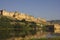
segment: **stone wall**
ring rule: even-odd
[[[55,31],[54,29],[55,33],[60,33],[60,25],[58,24],[54,24]]]
[[[37,18],[34,17],[26,14],[17,12],[18,11],[13,12],[9,12],[5,10],[1,10],[3,11],[2,14],[2,15],[7,16],[9,16],[15,18],[19,20],[25,19],[27,21],[33,21],[37,23],[42,22],[40,21],[46,22],[46,20]],[[1,11],[0,13],[1,15]]]

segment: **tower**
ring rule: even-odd
[[[3,10],[0,10],[0,15],[3,15]]]

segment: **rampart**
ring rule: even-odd
[[[19,20],[25,19],[27,21],[33,21],[37,23],[40,23],[41,21],[46,22],[46,20],[45,19],[37,18],[34,17],[26,14],[17,12],[18,11],[13,12],[9,12],[5,10],[0,10],[0,15],[7,16],[9,16],[15,18]]]

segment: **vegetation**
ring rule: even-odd
[[[21,20],[14,19],[14,20],[9,18],[5,16],[0,16],[0,39],[3,39],[13,37],[23,37],[23,38],[28,35],[32,35],[36,34],[37,30],[36,32],[36,29],[37,26],[35,22],[28,22],[24,20],[24,19],[20,21]]]
[[[46,29],[45,27],[46,25],[42,24],[43,26],[41,26],[41,24],[37,25],[35,22],[28,22],[28,21],[26,21],[24,18],[23,20],[12,19],[13,19],[5,16],[2,16],[0,15],[0,40],[4,39],[5,40],[6,38],[11,38],[11,37],[21,37],[24,38],[25,36],[27,36],[27,35],[35,35],[37,33],[37,31],[41,31],[42,30],[44,33]],[[55,38],[39,38],[39,39],[38,38],[33,38],[29,40],[60,40],[60,37],[55,37]],[[40,28],[40,29],[36,29],[36,28]],[[40,29],[42,29],[40,30]]]
[[[41,38],[37,39],[39,38],[33,38],[29,40],[60,40],[60,37],[54,37],[52,38]]]

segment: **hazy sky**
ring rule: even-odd
[[[6,9],[8,11],[17,11],[28,14],[29,15],[31,15],[35,17],[39,17],[44,18],[48,20],[56,19],[60,19],[60,0],[0,0],[0,11],[2,9]]]

